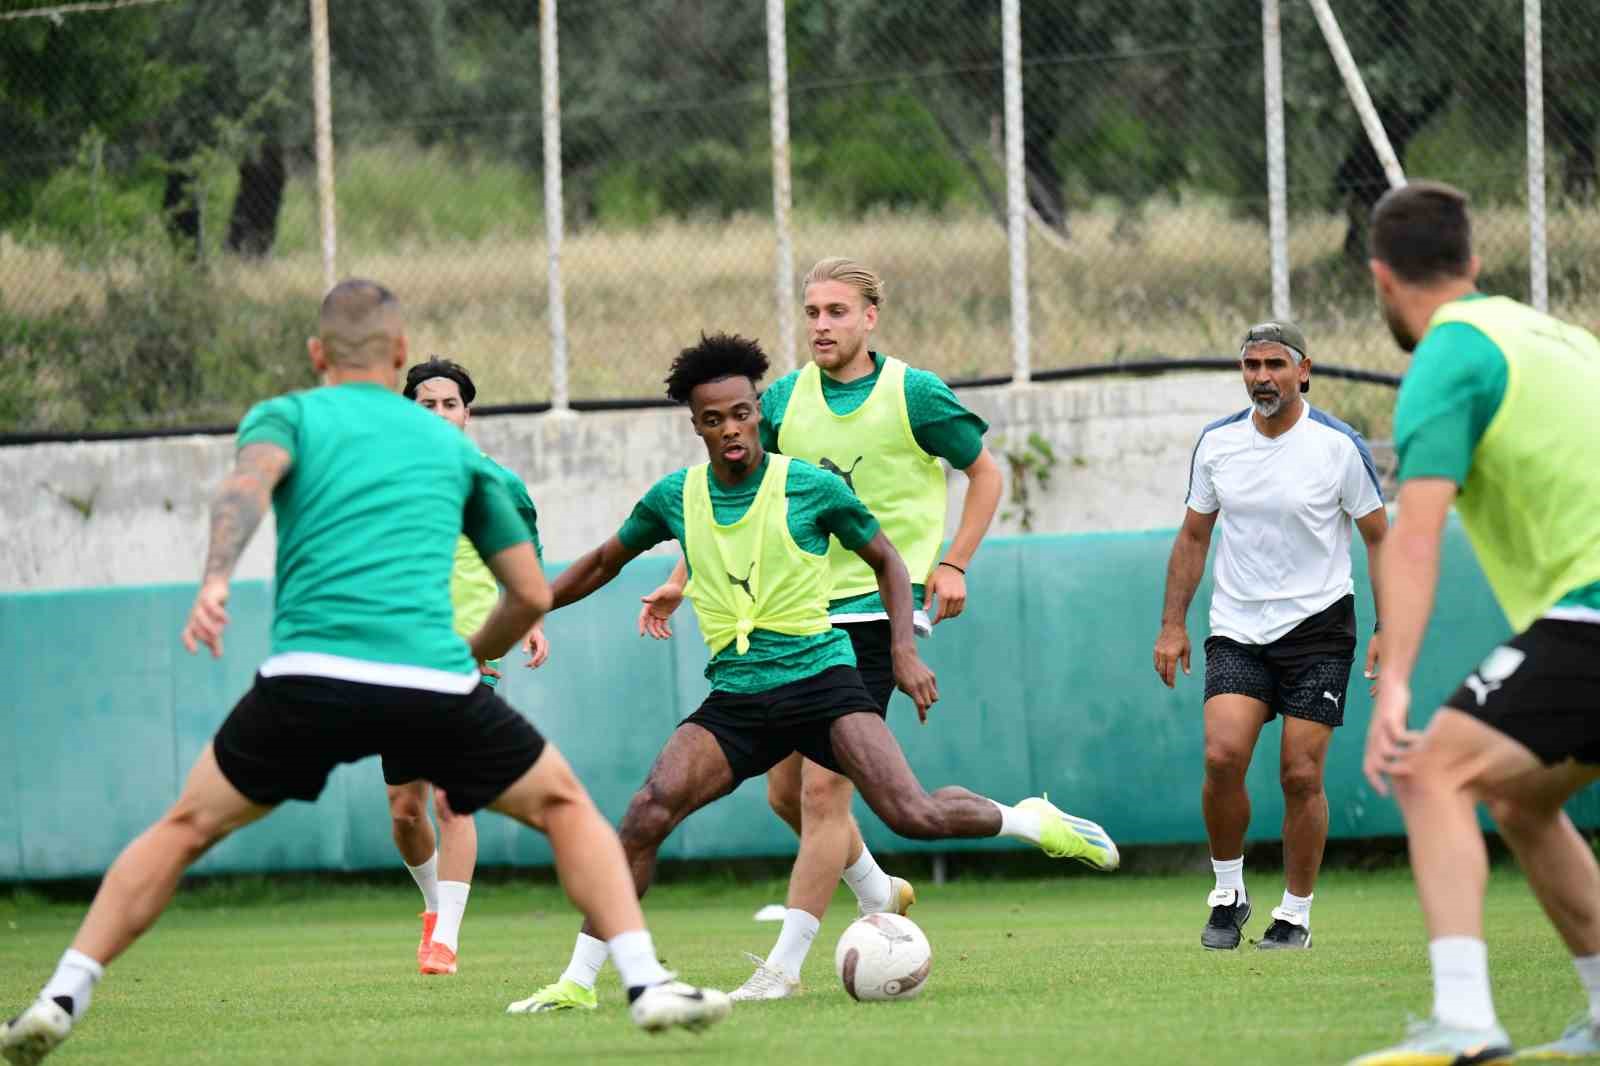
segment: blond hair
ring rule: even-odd
[[[847,257],[828,257],[817,262],[807,274],[802,284],[802,293],[813,284],[826,281],[839,281],[854,287],[871,306],[881,307],[884,301],[884,283],[876,273],[864,264]]]

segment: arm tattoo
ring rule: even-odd
[[[289,467],[290,457],[281,447],[269,444],[249,444],[240,450],[233,470],[218,488],[211,507],[210,544],[204,572],[204,579],[228,579],[245,547],[271,503],[272,490]]]

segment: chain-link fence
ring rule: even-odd
[[[658,396],[665,362],[704,328],[760,336],[782,363],[805,342],[781,332],[798,304],[797,278],[817,257],[847,253],[877,266],[889,285],[877,346],[955,379],[1005,377],[1019,356],[1032,372],[1163,358],[1230,357],[1242,328],[1274,308],[1262,0],[1029,0],[1020,6],[1021,168],[1007,173],[1002,0],[828,0],[773,6],[760,0],[563,0],[556,13],[560,100],[542,100],[541,5],[524,0],[339,0],[330,18],[336,246],[320,230],[313,112],[310,1],[115,0],[39,13],[38,2],[0,3],[0,433],[228,423],[255,397],[311,382],[304,349],[329,254],[341,273],[380,277],[407,302],[414,351],[447,353],[475,370],[484,403],[561,402],[559,366],[574,402]],[[1525,0],[1417,5],[1401,0],[1341,0],[1333,6],[1383,127],[1408,174],[1449,179],[1473,193],[1486,288],[1527,299],[1530,289]],[[1280,0],[1289,297],[1320,362],[1397,373],[1403,364],[1374,309],[1364,263],[1366,212],[1388,183],[1307,2]],[[1572,0],[1542,11],[1549,302],[1553,311],[1590,327],[1600,322],[1600,216],[1595,209],[1600,27]],[[1383,439],[1393,392],[1367,384],[1323,393],[1330,407]],[[1026,214],[1026,336],[1016,328],[1007,220]],[[562,242],[554,246],[545,199],[547,133],[559,132]],[[786,97],[788,152],[774,152],[774,100]],[[775,173],[792,173],[792,217],[774,207]],[[552,305],[551,262],[559,262],[564,303]],[[773,269],[778,249],[793,249],[784,278]],[[773,56],[787,65],[776,95]]]

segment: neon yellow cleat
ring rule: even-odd
[[[1041,819],[1039,847],[1049,856],[1055,858],[1073,858],[1103,871],[1115,871],[1120,864],[1120,854],[1109,834],[1095,822],[1068,814],[1051,804],[1046,795],[1025,799],[1016,805],[1018,809],[1037,812]]]
[[[892,913],[904,916],[916,902],[916,894],[913,886],[903,878],[891,876],[890,881],[891,886],[888,901],[880,910],[869,910],[866,904],[858,902],[858,913],[862,918],[872,913]]]
[[[564,978],[557,982],[541,988],[528,998],[514,1002],[507,1007],[507,1013],[519,1014],[548,1012],[575,1009],[596,1009],[598,1005],[596,993],[592,988],[585,988],[574,981]]]

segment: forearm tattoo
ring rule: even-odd
[[[240,450],[233,470],[218,488],[211,505],[210,544],[204,572],[204,579],[228,579],[244,549],[271,503],[272,491],[288,466],[289,456],[283,449],[271,444],[251,444]]]

